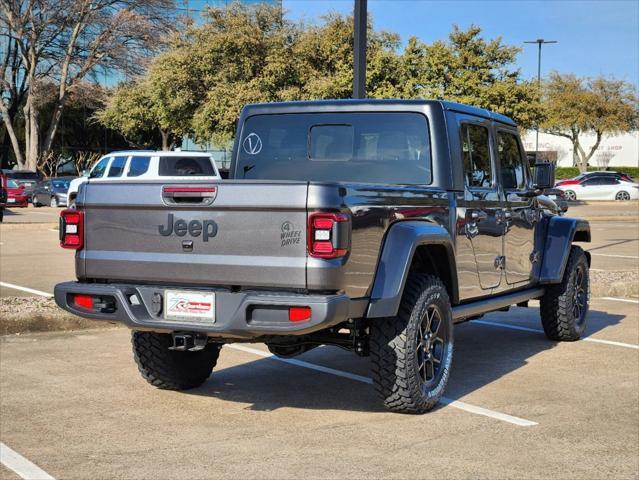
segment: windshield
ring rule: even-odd
[[[9,179],[7,182],[7,187],[10,188],[19,188],[19,185],[13,180]]]
[[[431,184],[431,158],[427,119],[419,113],[383,113],[336,113],[257,115],[248,118],[243,127],[238,147],[235,179],[291,180],[405,184]]]
[[[70,181],[66,180],[53,180],[52,183],[53,188],[58,189],[68,189]]]

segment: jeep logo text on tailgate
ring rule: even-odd
[[[192,220],[187,223],[187,221],[182,219],[178,219],[174,221],[174,214],[168,214],[167,225],[159,225],[158,228],[159,233],[163,236],[169,236],[173,233],[180,237],[185,236],[187,233],[193,237],[197,237],[201,235],[204,242],[207,242],[209,238],[216,236],[218,227],[216,222],[212,220],[205,220],[201,221],[197,220]]]

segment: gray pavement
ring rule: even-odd
[[[27,208],[11,208],[5,210],[3,222],[8,224],[23,223],[53,223],[57,224],[59,217],[59,212],[64,208],[39,207],[37,209],[30,204]]]
[[[538,425],[523,427],[445,405],[424,416],[395,415],[381,410],[370,385],[225,347],[213,376],[201,387],[188,392],[166,392],[149,387],[138,375],[131,358],[129,332],[124,329],[4,337],[0,342],[3,363],[0,370],[2,441],[56,478],[360,478],[364,477],[427,478],[434,472],[440,478],[635,478],[639,472],[637,452],[639,448],[639,355],[636,349],[582,341],[558,344],[546,340],[541,334],[469,323],[456,328],[456,357],[447,395],[467,403],[533,421]],[[594,301],[589,333],[592,337],[637,343],[637,304]],[[297,357],[305,362],[368,377],[369,360],[326,346]],[[485,316],[486,321],[539,328],[536,307]],[[249,347],[264,352],[263,346]]]
[[[179,393],[156,390],[141,379],[132,360],[128,331],[122,328],[0,337],[0,440],[56,478],[405,478],[635,478],[639,477],[639,303],[617,299],[592,298],[586,340],[572,343],[550,343],[540,331],[538,304],[496,313],[456,327],[455,360],[447,397],[469,405],[447,404],[424,416],[395,415],[382,410],[368,381],[370,361],[331,347],[318,348],[299,357],[297,366],[271,359],[262,345],[225,346],[213,375],[201,388]],[[43,213],[57,218],[58,211],[30,208],[20,225],[0,225],[0,281],[51,293],[54,283],[73,278],[73,252],[59,248],[50,220],[26,222]],[[639,269],[639,225],[633,218],[635,204],[596,206],[591,211],[593,268],[614,272]],[[0,286],[0,296],[30,294]],[[20,478],[0,465],[0,479]],[[522,427],[504,415],[535,424]],[[568,212],[589,218],[587,208]],[[618,219],[602,220],[608,212],[617,213]]]

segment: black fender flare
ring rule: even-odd
[[[443,226],[422,221],[401,221],[392,225],[386,235],[377,267],[367,313],[367,318],[389,317],[397,314],[408,274],[416,250],[419,246],[428,245],[439,245],[445,247],[450,270],[451,288],[452,293],[451,302],[455,302],[458,296],[457,275],[454,251],[453,241],[448,231]]]
[[[589,222],[583,219],[557,216],[551,216],[547,222],[546,235],[543,252],[541,269],[539,279],[539,284],[551,284],[561,282],[570,252],[573,241],[586,242],[591,242],[591,234]],[[590,253],[586,252],[589,265],[590,263]]]

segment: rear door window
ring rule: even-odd
[[[150,164],[151,157],[145,156],[133,156],[131,159],[127,176],[130,177],[136,177],[142,175],[147,172]]]
[[[502,186],[505,189],[514,189],[521,190],[525,188],[526,184],[526,179],[524,158],[519,147],[519,142],[516,135],[506,132],[500,131],[497,135],[497,144]]]
[[[462,154],[463,160],[465,184],[471,188],[490,188],[492,185],[492,171],[488,128],[480,125],[468,124],[463,124],[461,128]]]
[[[109,169],[108,177],[121,177],[123,173],[124,167],[128,158],[129,157],[123,156],[115,157]]]
[[[167,156],[165,157],[160,157],[159,164],[159,176],[215,176],[215,170],[212,164],[211,158],[207,156],[198,157],[192,156]]]

